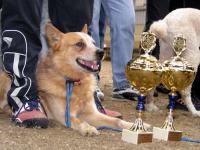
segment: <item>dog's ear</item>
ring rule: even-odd
[[[46,35],[48,43],[53,49],[54,50],[58,50],[60,46],[60,43],[63,33],[61,32],[50,23],[47,23],[46,26]]]
[[[86,33],[88,33],[88,28],[87,24],[85,24],[82,29],[81,32]]]

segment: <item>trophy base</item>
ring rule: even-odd
[[[152,138],[153,136],[152,132],[136,132],[125,129],[123,129],[122,133],[122,137],[121,139],[126,142],[134,144],[138,144],[152,142]]]
[[[153,130],[153,138],[166,141],[180,141],[182,136],[182,131],[176,131],[178,130],[172,131],[168,131],[168,130],[156,127],[154,127]]]

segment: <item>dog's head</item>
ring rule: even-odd
[[[51,54],[53,57],[55,65],[64,71],[65,70],[64,68],[66,67],[72,71],[79,72],[84,72],[86,73],[95,72],[99,71],[100,63],[101,59],[102,59],[104,54],[103,50],[99,49],[95,46],[94,40],[87,34],[87,25],[83,26],[82,32],[76,32],[62,33],[51,24],[49,22],[46,26],[46,34],[49,46],[51,47]]]

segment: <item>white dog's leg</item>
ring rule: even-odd
[[[154,90],[153,90],[147,95],[146,100],[146,110],[149,112],[155,112],[159,110],[159,108],[155,105],[154,100],[155,102],[155,99],[153,95],[154,94]]]
[[[198,66],[200,62],[200,61],[199,44],[197,39],[199,39],[195,36],[196,34],[194,33],[187,36],[192,37],[187,39],[188,48],[185,52],[183,56],[191,65],[193,65],[194,68],[197,73]],[[187,87],[184,91],[181,91],[182,95],[183,93],[183,98],[185,101],[186,105],[191,113],[194,115],[192,116],[199,116],[200,118],[200,111],[197,111],[192,102],[191,95],[191,91],[192,83],[191,85]],[[195,40],[196,38],[196,42]]]
[[[183,100],[184,100],[186,105],[188,109],[193,115],[193,116],[197,116],[200,117],[200,111],[197,111],[192,102],[191,97],[191,86],[189,86],[186,90],[182,91],[181,90],[181,94],[183,98]]]

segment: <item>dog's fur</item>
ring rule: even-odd
[[[162,20],[153,23],[151,26],[149,31],[155,33],[158,38],[159,38],[160,44],[160,58],[161,62],[165,60],[170,59],[170,57],[175,56],[175,54],[172,48],[172,44],[175,36],[179,35],[183,35],[186,39],[187,50],[183,52],[182,57],[186,59],[195,69],[196,72],[200,61],[200,53],[199,49],[200,45],[200,10],[189,8],[182,8],[184,9],[179,9],[175,10],[170,13]],[[189,110],[195,116],[200,116],[200,111],[197,111],[192,103],[191,96],[191,85],[188,87],[183,91],[181,91],[181,96]],[[151,105],[153,108],[157,109],[155,106]],[[151,107],[150,110],[154,110]]]
[[[82,135],[95,135],[99,134],[96,128],[98,126],[107,126],[119,128],[129,128],[134,124],[116,118],[110,117],[99,112],[96,107],[94,100],[94,93],[96,85],[96,80],[92,72],[77,63],[77,59],[88,60],[98,62],[100,58],[97,54],[97,48],[95,47],[93,39],[85,33],[86,31],[86,27],[82,28],[84,32],[80,32],[62,33],[50,24],[47,24],[46,31],[48,42],[51,48],[48,53],[46,57],[41,59],[36,72],[39,95],[42,103],[48,115],[48,118],[52,118],[65,125],[66,92],[65,77],[75,81],[80,80],[80,84],[74,85],[73,92],[71,99],[70,107],[71,117],[71,126],[74,130],[78,130]],[[10,85],[10,80],[5,73],[1,72],[0,75],[0,108],[5,110],[7,108],[7,104],[6,95]]]

